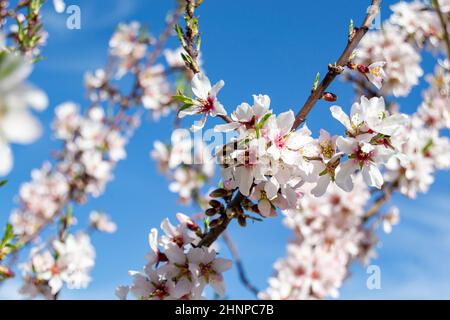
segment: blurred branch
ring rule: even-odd
[[[238,249],[235,243],[231,237],[226,231],[222,235],[223,239],[229,250],[231,254],[236,265],[239,276],[239,278],[243,285],[253,294],[257,297],[259,292],[259,290],[252,284],[248,278],[241,258],[239,254]]]
[[[398,181],[394,181],[394,182],[385,185],[382,190],[382,194],[375,201],[373,205],[368,210],[365,214],[363,219],[365,223],[366,222],[371,218],[379,213],[381,209],[386,203],[390,201],[392,195],[398,187],[399,182]]]
[[[444,35],[443,33],[444,38],[443,40],[445,43],[447,51],[447,58],[450,59],[450,36],[447,25],[448,21],[448,16],[446,20],[442,11],[440,4],[438,0],[433,0],[433,6],[438,16],[443,29]]]

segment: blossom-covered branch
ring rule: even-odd
[[[317,102],[318,101],[323,98],[327,89],[337,76],[343,72],[345,67],[347,66],[354,51],[367,32],[368,32],[374,20],[379,13],[380,9],[381,0],[373,0],[366,17],[361,27],[359,28],[350,28],[349,36],[347,45],[342,54],[335,64],[330,64],[328,67],[329,71],[319,85],[314,87],[311,94],[297,115],[294,124],[293,128],[296,129],[305,121],[307,116]]]

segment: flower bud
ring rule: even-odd
[[[210,228],[214,228],[220,225],[223,221],[223,219],[221,218],[214,220],[210,222]]]
[[[370,70],[369,69],[366,65],[360,64],[357,67],[358,71],[363,74],[369,73]]]
[[[329,92],[325,92],[322,97],[322,101],[323,100],[330,102],[336,102],[338,98],[337,95],[334,94]]]
[[[239,225],[242,227],[246,227],[247,225],[246,217],[244,216],[239,216],[237,220],[238,220]]]
[[[222,198],[227,196],[229,192],[227,190],[223,189],[217,189],[215,190],[210,193],[210,197],[215,198]]]
[[[214,208],[210,208],[208,209],[207,209],[205,213],[206,215],[211,217],[212,216],[216,215],[219,212]]]
[[[223,207],[223,204],[220,202],[216,200],[211,200],[209,203],[209,205],[213,208],[218,209]]]

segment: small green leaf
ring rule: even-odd
[[[4,179],[6,180],[1,180],[0,183],[0,187],[2,187],[7,184],[8,180]]]
[[[182,94],[178,94],[176,95],[172,96],[173,100],[186,104],[189,104],[194,105],[195,103],[195,101],[193,99]]]
[[[352,36],[354,32],[354,23],[353,19],[350,20],[349,31],[349,36]]]
[[[318,87],[320,78],[320,74],[319,71],[316,75],[315,80],[314,82],[312,91],[316,91]]]

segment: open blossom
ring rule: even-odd
[[[212,87],[211,82],[205,74],[201,73],[195,75],[192,81],[192,90],[197,99],[193,100],[193,105],[189,105],[184,109],[179,112],[179,117],[182,118],[189,115],[194,115],[198,114],[202,115],[202,119],[191,127],[193,131],[197,131],[203,128],[209,114],[213,117],[228,115],[222,104],[217,100],[217,95],[224,85],[224,81],[220,81]]]
[[[215,129],[219,131],[234,129],[239,133],[239,137],[228,144],[217,149],[217,155],[222,167],[222,177],[225,183],[230,189],[238,188],[242,194],[247,196],[252,195],[263,209],[264,216],[271,216],[271,206],[275,203],[284,206],[296,207],[298,199],[301,195],[300,187],[304,181],[312,179],[314,165],[307,160],[308,156],[313,156],[315,147],[309,129],[305,126],[299,130],[293,131],[293,126],[295,119],[293,112],[289,111],[275,116],[269,111],[270,99],[266,96],[254,96],[255,101],[253,107],[243,104],[239,106],[234,114],[234,123],[224,126],[219,126]]]
[[[336,170],[339,164],[342,153],[338,152],[337,147],[337,142],[338,136],[332,136],[326,131],[322,129],[320,133],[319,139],[316,141],[319,158],[319,161],[313,161],[314,168],[314,172],[319,175],[316,186],[310,192],[317,197],[323,196],[328,189],[331,182],[335,181]]]
[[[89,236],[83,233],[79,233],[75,235],[70,235],[62,241],[58,240],[53,242],[51,246],[51,250],[43,250],[38,247],[32,250],[30,254],[30,261],[22,266],[25,283],[19,292],[32,298],[42,295],[46,298],[51,299],[58,294],[64,285],[71,289],[77,289],[86,288],[91,280],[90,276],[90,272],[95,262],[95,250],[91,244]]]
[[[439,19],[436,13],[432,10],[427,10],[427,7],[424,1],[415,0],[411,2],[401,1],[395,4],[390,7],[393,13],[389,19],[389,22],[399,27],[399,32],[401,32],[407,40],[413,39],[415,45],[422,47],[427,43],[433,47],[439,46],[440,40],[441,27]]]
[[[389,159],[399,153],[399,147],[394,144],[391,137],[396,135],[403,125],[407,124],[408,116],[401,114],[390,114],[385,108],[385,103],[383,98],[376,98],[368,99],[362,96],[361,103],[355,103],[352,107],[350,116],[346,115],[340,107],[335,106],[331,108],[333,117],[335,118],[345,126],[347,137],[339,137],[336,142],[339,150],[348,156],[348,160],[339,166],[336,175],[336,182],[343,190],[350,191],[353,187],[352,176],[357,170],[361,170],[365,182],[370,186],[381,188],[384,182],[381,172],[379,167],[387,163]],[[400,144],[403,142],[395,140]]]
[[[188,130],[177,130],[173,132],[170,145],[166,145],[159,141],[154,142],[154,149],[151,153],[151,157],[157,161],[157,165],[161,172],[167,175],[171,182],[169,186],[170,191],[179,194],[181,203],[189,203],[197,196],[204,185],[213,177],[215,172],[213,159],[206,145],[200,140],[193,141]]]
[[[63,13],[66,7],[64,0],[53,0],[53,4],[56,12],[59,13]]]
[[[237,130],[243,136],[250,134],[249,131],[252,131],[255,137],[257,133],[257,127],[263,119],[266,116],[271,114],[270,107],[271,101],[269,96],[265,95],[253,95],[254,101],[252,107],[247,103],[243,103],[237,107],[235,111],[231,114],[231,118],[233,122],[221,125],[217,125],[215,128],[215,131],[220,132],[228,132],[233,130]]]
[[[58,172],[52,172],[50,164],[46,163],[43,168],[32,172],[32,181],[22,185],[19,194],[19,199],[22,205],[22,208],[14,210],[10,217],[10,221],[16,233],[20,237],[32,236],[46,221],[50,221],[61,209],[66,200],[69,195],[69,186],[66,177]]]
[[[117,229],[117,225],[113,222],[109,216],[103,213],[96,211],[92,211],[89,217],[90,225],[90,226],[96,230],[107,233],[114,233]]]
[[[404,37],[398,28],[388,23],[385,23],[382,30],[370,32],[364,37],[360,44],[355,60],[356,64],[369,65],[376,61],[385,61],[384,71],[386,75],[383,84],[382,93],[402,97],[408,95],[413,86],[419,84],[419,78],[423,75],[423,71],[420,65],[421,57],[412,45],[404,41]]]
[[[166,218],[160,227],[166,232],[159,239],[156,228],[152,230],[149,237],[151,251],[147,258],[148,263],[144,268],[143,272],[129,271],[133,279],[133,283],[130,287],[120,286],[116,292],[121,299],[125,299],[129,291],[138,299],[145,300],[200,300],[207,285],[211,286],[217,294],[223,296],[225,291],[222,273],[231,268],[231,261],[216,257],[217,253],[213,248],[194,247],[196,236],[193,231],[196,225],[186,216],[178,214],[180,225],[174,227]]]
[[[445,65],[448,64],[448,59],[441,64],[436,65],[434,74],[427,76],[427,82],[429,83],[429,87],[423,92],[423,102],[419,107],[417,113],[417,119],[423,122],[424,126],[434,129],[440,130],[446,128],[450,128],[450,108],[448,107],[450,103],[450,73],[446,70]]]
[[[42,129],[40,123],[33,115],[30,109],[41,111],[47,107],[48,103],[48,99],[45,93],[26,82],[27,77],[29,76],[32,70],[32,65],[23,57],[18,55],[0,52],[0,154],[0,176],[7,175],[11,170],[13,166],[13,156],[9,143],[28,144],[32,143],[40,137]]]
[[[436,130],[427,128],[417,122],[412,125],[404,129],[401,135],[408,137],[408,140],[402,146],[402,153],[406,156],[401,158],[392,158],[386,165],[387,171],[384,177],[389,181],[397,181],[399,190],[403,194],[411,198],[415,198],[418,193],[426,193],[429,189],[430,185],[434,182],[434,174],[437,169],[448,169],[450,166],[450,138],[441,136]]]
[[[185,63],[182,57],[182,53],[184,52],[184,48],[180,47],[174,50],[168,49],[165,49],[163,53],[168,65],[172,68],[183,68],[185,67]]]
[[[109,42],[111,56],[117,59],[118,68],[117,75],[118,78],[122,78],[125,74],[131,70],[137,62],[145,56],[147,48],[146,44],[142,42],[141,36],[142,30],[141,25],[137,22],[133,22],[129,24],[120,24],[117,30]]]
[[[384,68],[386,64],[386,62],[382,61],[380,62],[375,62],[368,66],[360,65],[358,66],[358,70],[363,74],[364,74],[369,81],[379,90],[382,88],[384,80],[387,78],[386,74],[384,70]]]
[[[167,108],[171,101],[171,96],[172,94],[170,85],[164,74],[164,67],[161,65],[156,65],[145,69],[140,73],[139,78],[140,83],[143,89],[142,104],[147,109],[152,110],[154,118],[157,118],[168,113],[171,109]]]
[[[26,238],[33,235],[41,227],[53,219],[63,209],[69,198],[78,203],[83,203],[89,195],[98,196],[103,192],[107,182],[112,179],[112,172],[116,163],[126,157],[125,146],[127,141],[119,130],[111,127],[106,123],[105,115],[102,109],[98,107],[92,107],[83,117],[79,112],[79,107],[72,103],[64,103],[56,108],[56,119],[53,125],[55,136],[64,142],[64,150],[57,164],[52,167],[49,163],[40,170],[33,171],[31,182],[22,185],[20,195],[20,207],[11,214],[10,220],[18,236]]]
[[[339,294],[339,289],[348,275],[348,268],[352,261],[358,258],[366,259],[366,255],[377,242],[368,243],[364,240],[369,238],[372,230],[363,228],[364,207],[370,196],[368,189],[360,176],[355,180],[357,187],[353,192],[345,192],[333,185],[325,195],[318,198],[309,193],[313,185],[305,185],[304,190],[304,195],[301,199],[299,209],[283,211],[286,215],[284,222],[286,226],[293,230],[295,238],[288,243],[286,257],[277,261],[274,266],[276,274],[269,279],[269,288],[258,295],[262,299],[285,300],[296,300],[337,298]]]
[[[390,234],[392,232],[393,226],[397,225],[400,221],[400,217],[399,210],[397,207],[392,207],[387,214],[386,214],[381,217],[381,221],[383,230],[386,234]]]

